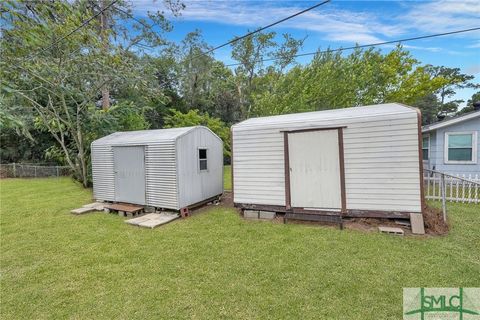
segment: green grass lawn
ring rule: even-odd
[[[59,179],[1,180],[1,319],[61,318],[84,319],[152,319],[287,319],[401,319],[403,287],[459,287],[480,286],[480,206],[460,204],[449,204],[452,231],[445,237],[400,237],[308,225],[245,221],[233,209],[214,207],[185,220],[178,220],[153,230],[137,228],[124,223],[122,218],[111,214],[95,213],[78,216],[70,215],[69,210],[91,201],[91,192],[67,178]]]
[[[224,190],[232,190],[231,167],[230,165],[226,165],[228,166],[224,166]]]

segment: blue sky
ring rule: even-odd
[[[289,33],[298,38],[307,37],[301,52],[311,52],[321,48],[333,48],[378,42],[451,31],[469,28],[480,27],[480,1],[346,1],[334,0],[329,3],[270,29],[278,34]],[[321,1],[263,1],[183,0],[186,7],[179,17],[169,17],[175,27],[167,37],[174,41],[181,41],[186,34],[196,29],[201,29],[205,39],[210,45],[215,46],[226,42],[234,37],[268,24],[311,6]],[[404,47],[411,51],[414,57],[425,64],[442,65],[450,67],[459,67],[464,72],[475,76],[475,83],[480,83],[480,30],[468,33],[404,43]],[[163,2],[158,0],[130,0],[136,17],[143,17],[147,11],[164,10]],[[215,57],[228,64],[234,62],[230,56],[230,48],[226,47],[215,52]],[[470,89],[465,89],[458,92],[455,98],[467,100],[475,91]],[[308,63],[311,57],[298,58],[298,63]],[[382,50],[391,50],[393,46],[381,46]]]

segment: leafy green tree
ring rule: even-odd
[[[413,105],[421,110],[422,114],[422,125],[430,124],[437,121],[438,110],[440,109],[441,103],[438,98],[433,92],[417,100]]]
[[[475,93],[474,93],[471,98],[467,101],[466,107],[457,112],[457,115],[459,115],[474,111],[474,103],[480,103],[480,91]]]
[[[103,41],[98,32],[100,22],[93,20],[75,32],[69,32],[82,24],[86,17],[92,17],[96,9],[90,5],[93,1],[63,2],[47,2],[9,1],[4,4],[3,19],[7,22],[1,36],[1,55],[0,68],[3,94],[17,106],[21,106],[25,112],[33,115],[35,128],[49,133],[55,140],[64,160],[84,186],[88,186],[90,143],[95,134],[91,132],[93,124],[98,114],[96,104],[99,99],[101,90],[107,85],[113,94],[133,89],[139,93],[147,92],[150,97],[160,97],[163,93],[158,85],[149,64],[142,64],[134,53],[130,50],[135,43],[140,43],[138,34],[125,33],[122,38],[109,44],[106,55]],[[137,114],[144,114],[143,110],[136,109],[119,125],[124,127],[132,123],[142,123]],[[154,45],[157,43],[146,34],[142,39]],[[117,29],[113,25],[109,30],[109,36],[113,36]],[[15,105],[5,105],[6,110],[11,110]],[[50,155],[59,154],[54,149],[50,149]],[[116,125],[109,127],[116,130],[120,127]],[[133,107],[118,107],[123,110]]]
[[[222,139],[224,148],[224,157],[230,158],[231,154],[230,141],[230,131],[229,127],[224,124],[220,119],[211,117],[208,113],[200,113],[199,110],[191,110],[186,113],[183,113],[174,109],[170,109],[171,114],[166,116],[164,120],[165,122],[165,128],[185,127],[201,125],[207,127],[211,130],[218,136]]]
[[[400,46],[386,54],[373,48],[365,50],[357,49],[348,55],[344,55],[340,52],[332,52],[328,51],[317,54],[311,62],[305,66],[298,66],[291,69],[279,79],[271,90],[266,90],[254,96],[253,109],[253,115],[270,115],[288,113],[340,108],[389,102],[400,102],[408,104],[412,104],[419,99],[435,91],[441,86],[441,82],[430,74],[427,69],[411,56],[409,52]]]
[[[188,34],[182,42],[177,51],[179,57],[176,72],[178,81],[177,85],[178,91],[181,101],[173,107],[181,111],[186,112],[192,109],[197,109],[201,112],[206,112],[228,123],[232,123],[238,113],[236,109],[236,96],[235,79],[231,70],[226,67],[222,62],[215,60],[210,54],[205,54],[210,48],[203,39],[200,31],[196,30]]]
[[[232,46],[232,58],[239,62],[239,66],[235,68],[235,79],[239,110],[239,117],[235,120],[242,120],[247,118],[251,115],[254,96],[260,94],[265,90],[273,86],[287,66],[291,65],[295,61],[294,56],[302,46],[305,39],[297,40],[287,34],[283,34],[283,42],[279,42],[275,40],[276,34],[275,32],[264,33],[260,32],[235,42]],[[274,62],[266,68],[262,60],[268,58],[273,58]]]
[[[436,92],[440,99],[440,103],[439,114],[444,115],[453,114],[457,111],[460,104],[465,101],[461,100],[456,100],[446,101],[450,98],[455,95],[458,89],[471,88],[479,88],[480,86],[470,81],[474,79],[474,76],[462,73],[460,68],[451,68],[443,66],[434,66],[428,65],[427,69],[434,78],[438,79],[440,86]]]

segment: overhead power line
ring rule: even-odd
[[[50,49],[62,41],[75,33],[87,25],[94,19],[96,18],[105,11],[107,10],[119,1],[120,0],[113,0],[110,4],[106,6],[98,12],[89,18],[85,20],[78,26],[65,35],[61,37],[57,40],[47,47],[41,49],[28,58],[31,58]]]
[[[362,45],[358,45],[349,47],[344,47],[319,51],[297,54],[292,57],[297,57],[308,56],[317,54],[322,53],[342,51],[355,49],[360,48],[372,47],[377,46],[389,44],[405,42],[417,40],[437,37],[469,32],[473,31],[480,30],[480,27],[465,29],[448,32],[414,37],[400,39],[388,41],[374,43]],[[266,58],[268,59],[262,59],[254,62],[262,62],[275,61],[281,58]],[[241,63],[234,63],[230,64],[225,65],[228,66],[234,66],[241,65]]]
[[[253,31],[249,32],[243,36],[237,37],[225,43],[215,47],[205,52],[203,52],[195,56],[190,60],[192,60],[198,57],[198,56],[207,55],[223,47],[227,46],[252,35],[260,32],[271,27],[279,24],[293,18],[326,4],[332,0],[327,0],[316,4],[315,5],[298,12],[287,17],[282,19],[260,28]]]

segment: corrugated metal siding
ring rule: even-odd
[[[247,123],[244,127],[241,123],[233,127],[234,144],[234,202],[245,203],[276,205],[285,206],[283,136],[280,130],[289,130],[319,126],[348,126],[344,131],[345,170],[347,201],[347,209],[370,210],[404,211],[421,212],[418,148],[418,132],[416,111],[401,106],[392,112],[379,113],[365,117],[357,117],[349,119],[345,116],[338,119],[329,118],[328,120],[313,117],[308,121],[288,123],[288,118],[284,117],[281,123],[257,121],[259,126]]]
[[[113,151],[111,146],[98,146],[92,145],[91,151],[92,169],[93,188],[94,198],[98,200],[107,201],[115,201],[115,195],[114,184],[115,186],[114,168]]]
[[[116,133],[93,142],[91,147],[92,153],[92,170],[95,199],[115,202],[115,184],[113,146],[134,146],[138,145],[145,146],[146,205],[178,210],[182,207],[198,202],[223,192],[223,148],[221,140],[209,130],[203,127],[191,127],[160,130]],[[206,146],[209,150],[209,174],[201,174],[201,178],[197,180],[197,149],[202,146]],[[183,200],[183,206],[179,201],[179,186],[183,186],[188,195]],[[187,150],[188,152],[180,151],[180,155],[177,154],[177,143],[180,150]],[[177,180],[179,176],[183,177],[182,181]],[[195,170],[194,176],[190,171]],[[179,175],[178,167],[182,171]]]
[[[175,140],[158,143],[153,143],[146,146],[145,160],[146,162],[146,181],[147,205],[172,209],[179,209],[178,202],[177,177],[175,147]]]
[[[175,140],[152,143],[145,147],[146,205],[172,209],[179,209],[178,203],[176,173],[175,144]],[[92,168],[94,195],[95,199],[107,201],[115,201],[115,184],[114,163],[113,150],[112,146],[104,145],[96,146],[92,144]],[[136,143],[126,143],[125,146],[130,145],[136,145]]]
[[[152,143],[145,146],[145,165],[146,187],[146,201],[145,205],[173,209],[179,209],[177,192],[175,146],[175,140]],[[95,199],[107,201],[115,201],[115,184],[114,163],[113,150],[112,146],[104,145],[96,146],[92,144],[92,168],[94,195]],[[125,146],[130,145],[138,145],[135,143],[126,143]]]
[[[199,127],[178,138],[177,143],[178,182],[179,188],[179,203],[180,207],[185,207],[191,205],[220,194],[223,192],[223,143],[215,134],[206,128]],[[207,148],[207,171],[199,171],[198,148]]]

